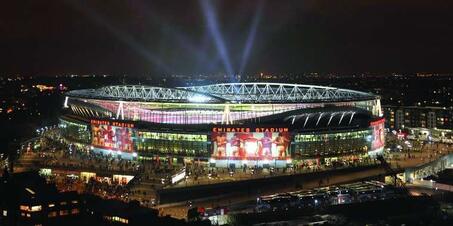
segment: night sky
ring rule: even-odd
[[[81,74],[126,74],[140,76],[178,74],[241,72],[247,73],[266,72],[338,72],[342,73],[359,72],[415,72],[420,71],[453,72],[453,1],[406,0],[402,1],[376,0],[338,1],[331,0],[259,1],[255,0],[233,1],[212,1],[166,0],[162,1],[130,0],[54,0],[14,0],[2,2],[0,9],[0,75],[18,74],[30,75]],[[256,24],[255,38],[250,38],[252,25]],[[248,52],[245,47],[248,39],[252,42]],[[213,23],[218,32],[213,32]],[[223,43],[224,51],[218,46]],[[207,14],[215,17],[207,19]]]

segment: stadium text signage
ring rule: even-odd
[[[91,124],[104,125],[106,125],[120,127],[134,128],[134,124],[130,123],[119,122],[103,120],[91,120]]]
[[[288,128],[278,127],[270,127],[272,128],[264,127],[251,128],[247,127],[213,127],[212,130],[212,132],[241,132],[245,133],[252,132],[259,132],[257,133],[264,132],[287,132],[289,131]]]

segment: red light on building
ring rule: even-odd
[[[385,118],[380,119],[375,121],[370,122],[370,126],[374,126],[385,123]]]

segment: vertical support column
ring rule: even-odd
[[[327,126],[329,126],[333,117],[337,114],[336,113],[332,113],[329,119]]]
[[[317,121],[316,126],[318,126],[319,122],[322,117],[324,113],[320,113],[320,114]]]
[[[230,113],[230,109],[229,104],[226,104],[224,110],[222,117],[222,119],[221,124],[225,124],[227,125],[232,124],[232,121]]]
[[[346,113],[347,112],[343,112],[341,117],[340,118],[338,125],[340,125],[342,121],[344,116]]]
[[[351,117],[349,121],[349,125],[351,123],[356,112],[353,112],[351,115]]]
[[[66,95],[63,107],[66,108],[68,108],[68,101],[69,97],[67,96]]]
[[[311,114],[309,113],[306,118],[304,123],[304,127],[303,125],[304,129],[309,119]]]
[[[381,103],[380,99],[377,99],[376,102],[376,111],[378,112],[376,112],[379,117],[383,117],[382,106],[381,108]]]
[[[121,115],[121,120],[124,120],[124,113],[123,102],[121,101],[119,101],[119,105],[117,111],[116,118],[119,119]]]

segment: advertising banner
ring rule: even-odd
[[[371,128],[372,126],[373,132],[373,139],[371,144],[372,150],[375,150],[384,147],[385,143],[385,137],[384,126],[385,120],[383,119],[376,121],[370,123]]]
[[[132,129],[131,127],[124,127],[114,126],[110,124],[99,124],[92,121],[91,125],[92,131],[92,145],[96,147],[119,151],[129,152],[133,152]]]
[[[238,130],[239,132],[223,132],[221,129],[220,132],[212,132],[212,138],[213,148],[212,157],[216,159],[248,159],[252,160],[271,159],[284,159],[289,157],[289,148],[290,140],[289,133],[286,129],[279,132],[264,131],[266,132],[241,132],[244,131],[257,131],[255,130]]]

